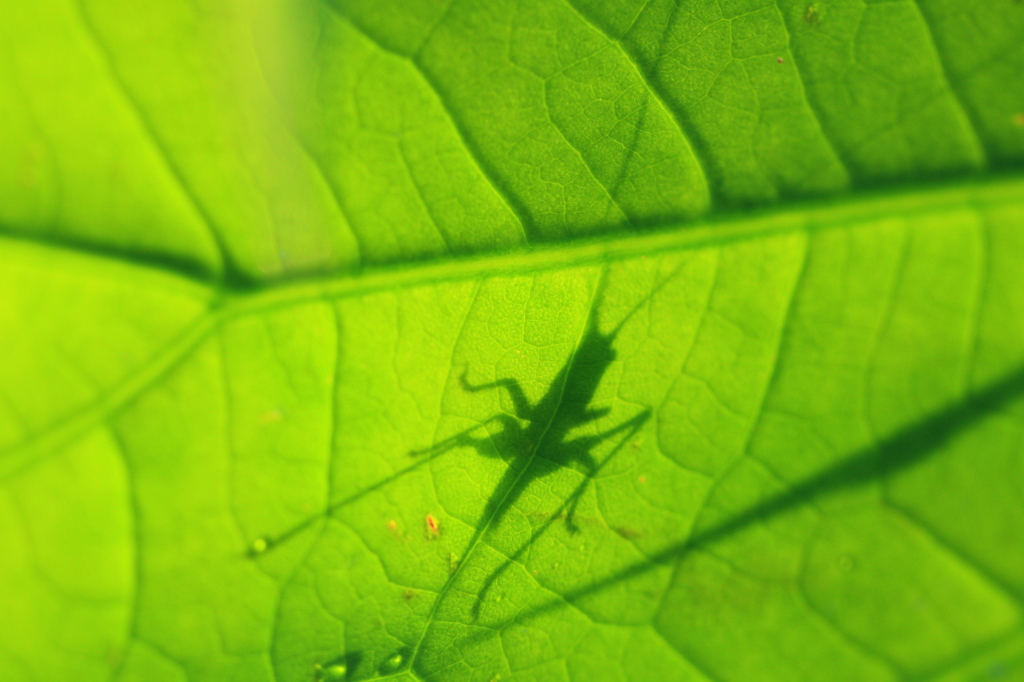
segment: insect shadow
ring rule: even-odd
[[[569,533],[576,533],[575,511],[589,481],[620,451],[623,444],[639,431],[650,417],[651,409],[647,408],[616,426],[590,434],[570,437],[570,432],[590,425],[608,414],[611,407],[593,407],[592,402],[603,377],[618,355],[613,347],[620,330],[672,277],[674,273],[664,279],[625,315],[610,332],[601,333],[597,311],[602,295],[605,278],[599,283],[588,317],[584,334],[545,394],[534,404],[530,403],[518,381],[512,377],[484,383],[470,383],[466,369],[459,378],[463,390],[473,393],[489,390],[505,390],[512,402],[514,415],[499,413],[472,427],[423,449],[411,451],[410,455],[432,457],[455,448],[470,447],[485,456],[499,456],[511,461],[486,503],[480,524],[468,543],[465,558],[452,574],[439,597],[439,602],[486,531],[498,525],[533,481],[566,467],[582,470],[585,478],[549,520],[533,531],[529,540],[486,579],[472,610],[475,618],[486,593],[496,580],[554,520],[564,518]],[[617,437],[618,443],[599,465],[591,453],[597,446]],[[497,433],[481,436],[473,435],[483,427],[496,423],[501,427]]]
[[[662,281],[621,320],[611,332],[603,335],[599,330],[596,312],[604,280],[600,283],[588,316],[587,331],[544,397],[535,405],[530,405],[518,381],[510,378],[478,385],[470,384],[464,371],[460,378],[461,386],[470,393],[505,387],[513,401],[516,417],[501,412],[466,430],[423,449],[410,451],[416,461],[356,493],[330,503],[322,511],[312,514],[277,535],[258,537],[248,548],[245,555],[252,560],[275,549],[337,511],[390,484],[453,449],[468,446],[487,456],[502,456],[512,461],[488,502],[484,515],[484,526],[497,525],[506,510],[533,480],[576,462],[590,478],[598,470],[590,450],[598,444],[619,432],[636,433],[650,414],[645,412],[620,425],[602,433],[566,441],[568,432],[605,416],[611,408],[593,409],[588,407],[604,374],[617,355],[611,345],[625,323],[677,273],[678,269]],[[499,433],[484,437],[472,435],[483,427],[496,421],[503,427]],[[570,513],[565,516],[568,526],[574,531],[573,515],[575,503],[584,491],[580,489],[571,501]],[[480,534],[475,534],[469,546],[474,545]]]

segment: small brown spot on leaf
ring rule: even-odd
[[[39,184],[42,179],[42,154],[36,149],[31,148],[26,149],[22,157],[20,180],[23,186],[28,187],[33,187]]]
[[[402,540],[403,539],[399,530],[397,522],[393,519],[388,521],[387,526],[388,529],[396,539]]]
[[[112,647],[107,650],[107,663],[112,667],[116,667],[121,661],[123,657],[123,651],[116,647]]]
[[[425,518],[426,534],[427,532],[427,539],[434,539],[440,537],[440,527],[439,522],[433,515],[428,513]]]
[[[640,531],[626,526],[620,526],[614,528],[615,532],[625,539],[628,540],[632,540],[640,536]]]
[[[279,422],[282,420],[283,416],[282,412],[277,407],[266,411],[261,415],[260,419],[263,424],[269,424]]]

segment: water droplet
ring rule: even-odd
[[[268,549],[269,545],[267,539],[261,537],[254,540],[251,545],[251,550],[252,554],[260,554],[264,552]]]
[[[380,665],[379,672],[382,674],[388,674],[396,672],[402,668],[411,652],[409,648],[407,648],[395,653],[389,657]]]
[[[314,664],[314,682],[343,682],[347,679],[348,667],[344,659],[337,659],[333,661],[325,664]]]
[[[322,670],[321,678],[323,682],[343,682],[347,676],[347,666],[344,664],[339,663],[329,665]]]

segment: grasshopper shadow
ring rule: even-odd
[[[472,393],[491,390],[505,390],[512,402],[514,414],[499,413],[476,425],[424,449],[413,451],[410,455],[432,457],[456,448],[470,447],[480,455],[505,458],[509,465],[486,502],[481,521],[467,547],[467,559],[486,531],[497,526],[533,482],[564,468],[577,469],[585,478],[549,520],[533,530],[531,538],[485,579],[472,610],[475,619],[486,593],[501,574],[522,555],[534,540],[558,519],[564,519],[568,533],[579,532],[575,519],[576,508],[588,484],[596,475],[646,423],[652,413],[648,408],[615,426],[593,433],[571,437],[569,433],[592,426],[611,411],[610,407],[591,407],[603,377],[618,355],[613,346],[622,327],[662,286],[664,281],[638,304],[608,333],[601,333],[596,311],[598,295],[589,313],[585,331],[575,350],[537,403],[531,404],[518,381],[512,377],[484,383],[471,383],[465,370],[459,379],[463,390]],[[617,442],[611,452],[598,464],[593,454],[596,447],[610,440]],[[477,432],[493,423],[499,427],[495,433],[478,436]]]

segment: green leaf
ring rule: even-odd
[[[166,3],[51,0],[5,4],[0,44],[0,680],[336,682],[340,680],[1024,680],[1024,46],[1024,4],[943,0],[771,2],[369,0]]]

